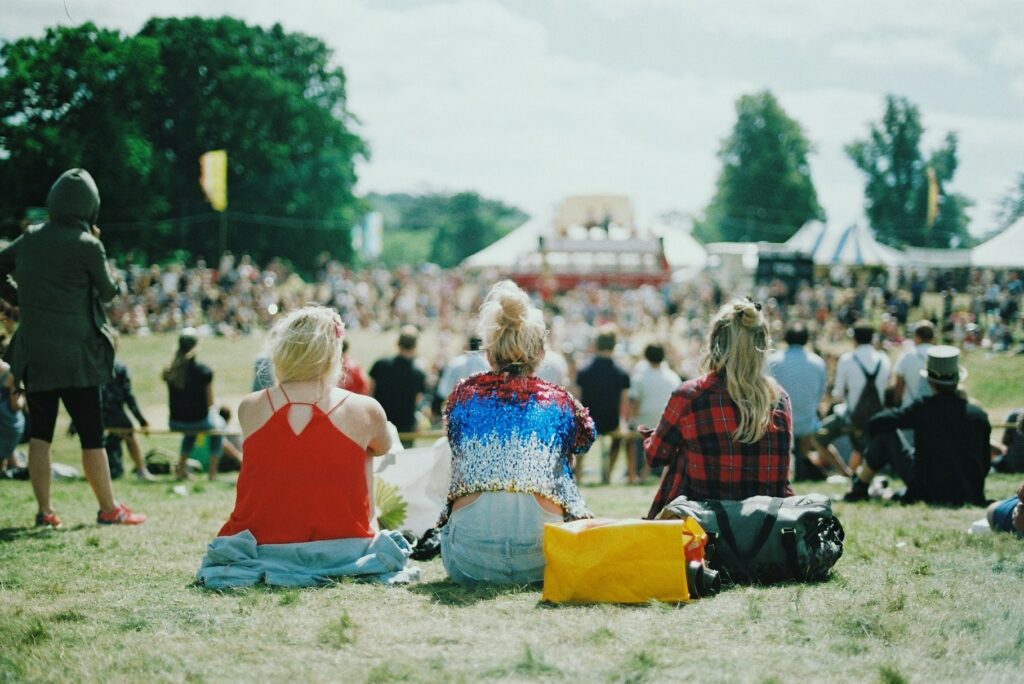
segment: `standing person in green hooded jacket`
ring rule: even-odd
[[[47,198],[49,221],[33,227],[0,252],[0,296],[19,307],[20,321],[5,358],[11,365],[15,386],[26,388],[31,424],[29,455],[30,478],[38,506],[36,526],[60,527],[61,522],[51,506],[51,447],[59,404],[62,400],[79,433],[85,474],[99,503],[98,524],[140,524],[146,519],[115,500],[103,440],[100,387],[112,378],[114,350],[112,332],[103,307],[117,292],[95,224],[101,202],[92,176],[83,169],[70,169],[54,183]]]

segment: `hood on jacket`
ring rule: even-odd
[[[56,222],[78,224],[88,232],[99,216],[100,198],[97,186],[91,175],[85,169],[73,168],[63,173],[52,186],[47,197],[47,204],[50,220]]]

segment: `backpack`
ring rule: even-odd
[[[851,356],[853,360],[865,375],[866,383],[857,402],[849,416],[851,424],[859,430],[866,430],[868,423],[872,417],[883,409],[883,404],[877,388],[876,381],[883,362],[879,360],[874,371],[869,373],[856,356]]]
[[[823,581],[842,554],[845,534],[842,526],[832,513],[831,500],[825,495],[813,493],[801,496],[779,497],[757,496],[740,501],[693,501],[684,496],[677,497],[660,512],[658,519],[695,517],[710,538],[706,550],[709,566],[720,572],[724,580],[736,583],[773,583],[793,580],[805,582]]]

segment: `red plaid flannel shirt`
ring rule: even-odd
[[[792,428],[792,417],[789,397],[784,393],[774,408],[769,428],[758,443],[745,444],[735,441],[732,436],[738,426],[738,409],[728,394],[725,376],[712,373],[684,383],[672,395],[656,430],[645,441],[646,458],[652,467],[667,466],[648,517],[653,518],[677,496],[683,495],[696,500],[713,499],[738,500],[757,495],[788,496],[794,494],[788,479]]]

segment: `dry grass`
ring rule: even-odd
[[[1020,681],[1024,661],[1024,545],[1008,535],[969,536],[964,532],[981,510],[836,504],[849,541],[831,580],[819,585],[733,588],[716,597],[686,605],[552,607],[540,603],[538,590],[515,588],[460,589],[447,581],[439,559],[423,564],[424,582],[399,589],[345,582],[318,589],[257,589],[221,594],[195,589],[190,583],[206,546],[230,511],[234,497],[231,481],[192,484],[186,497],[173,492],[171,482],[143,483],[118,482],[119,496],[152,517],[143,527],[126,529],[96,528],[94,500],[84,482],[56,483],[53,497],[68,529],[45,533],[27,527],[35,507],[27,482],[0,482],[0,681],[478,681],[818,681]],[[160,386],[142,377],[167,361],[170,339],[126,340],[124,352],[147,407],[162,403]],[[221,394],[243,394],[255,341],[210,341],[204,354],[217,359]],[[597,513],[612,517],[642,516],[653,495],[653,487],[587,487],[584,494]],[[988,495],[1009,496],[1018,482],[1006,476],[990,479]],[[57,444],[60,461],[78,462],[74,444],[62,438]],[[838,496],[842,488],[823,484],[812,489]],[[384,336],[371,349],[390,350],[391,340]]]

